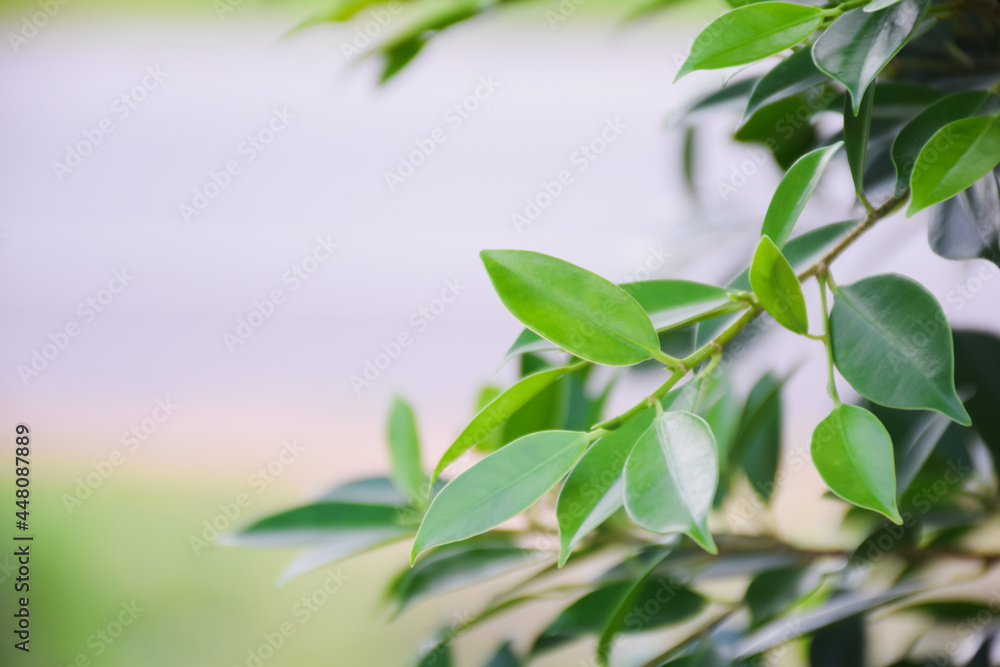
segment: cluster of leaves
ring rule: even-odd
[[[653,646],[643,666],[757,664],[766,653],[801,643],[814,665],[866,665],[865,620],[873,613],[920,614],[946,626],[982,609],[973,603],[923,604],[933,568],[944,558],[963,558],[986,566],[995,558],[969,547],[969,536],[998,506],[997,477],[1000,472],[1000,339],[981,332],[953,332],[935,296],[911,278],[889,273],[838,286],[830,265],[869,228],[907,205],[908,216],[933,206],[929,237],[933,249],[947,258],[1000,260],[1000,97],[1000,24],[995,1],[852,0],[827,7],[787,2],[740,3],[697,36],[678,77],[697,70],[740,67],[778,58],[765,75],[740,79],[694,105],[688,117],[723,104],[741,103],[745,111],[735,139],[764,143],[786,171],[762,220],[760,239],[746,270],[723,287],[680,280],[655,280],[618,285],[571,263],[530,251],[489,250],[480,255],[499,298],[525,328],[503,359],[520,363],[520,379],[507,389],[483,388],[476,413],[429,474],[422,465],[415,415],[401,398],[392,405],[387,432],[393,475],[342,485],[316,501],[246,526],[238,542],[314,546],[290,566],[286,578],[394,541],[412,540],[411,566],[393,580],[387,593],[398,613],[423,598],[524,569],[527,576],[458,627],[446,628],[418,664],[450,665],[452,642],[485,620],[540,600],[564,599],[564,609],[523,648],[503,644],[488,665],[518,665],[581,637],[595,637],[597,664],[609,666],[632,637],[684,624],[687,633],[663,645],[636,639],[637,647]],[[729,368],[774,321],[788,334],[816,340],[826,349],[832,409],[812,433],[811,461],[832,493],[848,504],[845,536],[862,535],[847,550],[809,550],[770,535],[761,517],[787,471],[781,467],[782,379],[767,374],[744,396],[728,381]],[[829,163],[844,152],[865,217],[794,234],[796,223]],[[598,366],[666,369],[664,383],[632,408],[609,418],[603,413],[615,377],[593,372]],[[978,626],[972,664],[989,664],[997,623]],[[956,655],[928,657],[914,644],[897,665],[958,664]],[[721,596],[711,583],[738,576],[747,582],[742,597]],[[841,403],[834,379],[838,373],[862,398],[862,404]],[[801,283],[817,280],[820,298],[811,319]],[[469,453],[482,457],[446,484],[443,475]],[[842,129],[825,137],[818,119],[823,114],[842,116]],[[429,28],[402,50],[412,57],[432,34]],[[747,517],[741,492],[756,499]]]

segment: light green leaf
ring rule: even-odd
[[[773,68],[757,82],[748,100],[741,124],[745,124],[759,109],[781,98],[805,91],[827,80],[828,76],[816,67],[809,48],[800,48]]]
[[[900,0],[873,0],[863,7],[864,11],[870,13],[884,9],[900,2]]]
[[[533,398],[575,367],[559,367],[538,372],[523,378],[495,398],[477,414],[443,455],[432,474],[432,480],[436,480],[446,468],[456,461],[467,451],[490,434]]]
[[[836,290],[830,321],[834,361],[844,378],[865,398],[888,407],[935,410],[964,425],[970,424],[970,418],[955,391],[953,342],[947,319],[934,297],[919,283],[899,275],[887,274],[871,277]]]
[[[587,534],[621,508],[624,502],[622,474],[627,459],[634,445],[652,422],[655,410],[649,409],[640,413],[598,440],[590,447],[568,476],[559,494],[557,505],[557,514],[560,536],[559,567],[566,563],[574,546]]]
[[[1000,98],[983,91],[974,91],[953,94],[933,102],[911,120],[900,130],[891,147],[891,156],[897,172],[896,194],[900,195],[909,189],[912,172],[920,151],[941,128],[955,121],[979,114],[995,111]],[[945,148],[943,143],[937,150]]]
[[[422,468],[420,457],[420,448],[415,416],[411,407],[401,397],[395,397],[391,407],[388,428],[388,441],[392,471],[392,479],[398,489],[412,499],[425,497],[428,489],[427,480]]]
[[[915,162],[910,183],[913,198],[907,212],[909,216],[931,205],[953,197],[972,185],[1000,163],[1000,114],[962,119],[945,125],[930,138],[921,150]]]
[[[581,358],[606,365],[630,365],[646,360],[660,349],[655,329],[640,305],[619,287],[599,276],[567,262],[539,253],[511,250],[491,250],[481,252],[482,261],[501,300],[511,313],[524,324],[560,347]]]
[[[664,533],[683,532],[707,551],[716,554],[716,547],[707,526],[707,519],[718,482],[718,461],[717,446],[710,428],[702,418],[686,412],[666,412],[657,417],[635,445],[625,465],[625,506],[630,516],[641,526],[653,532]]]
[[[715,69],[752,63],[785,50],[801,42],[820,26],[824,13],[818,8],[784,2],[762,2],[732,10],[712,22],[695,40],[689,56],[679,71],[675,80],[694,70]]]
[[[819,68],[846,86],[851,97],[854,115],[859,113],[863,95],[870,84],[912,36],[931,0],[903,0],[887,8],[871,14],[859,8],[847,11],[834,21],[817,40],[812,49],[814,60]]]
[[[817,427],[812,436],[811,454],[817,469],[827,486],[836,494],[848,502],[883,514],[898,525],[902,523],[896,504],[896,484],[891,437],[876,416],[860,407],[849,405],[839,405]]]
[[[658,332],[668,331],[742,307],[730,298],[731,290],[685,280],[651,280],[623,284],[618,286],[635,299],[647,314]],[[525,329],[505,355],[501,365],[516,356],[530,352],[559,350],[557,346],[539,336],[529,329]]]
[[[448,484],[433,500],[421,524],[412,549],[411,561],[415,561],[418,555],[429,548],[458,541],[486,532],[530,507],[569,471],[587,448],[587,434],[564,431],[550,431],[528,435],[487,456]]]
[[[750,279],[753,290],[764,309],[781,324],[795,333],[804,334],[808,332],[808,318],[805,300],[798,278],[788,261],[767,235],[760,239],[750,270]]]
[[[815,189],[828,163],[835,153],[843,146],[843,142],[838,142],[829,146],[812,151],[799,158],[788,170],[779,184],[768,208],[762,228],[762,235],[769,236],[778,248],[784,247],[785,242]]]
[[[395,526],[393,527],[338,531],[322,538],[322,544],[303,553],[290,562],[282,572],[276,583],[279,587],[301,575],[325,566],[347,559],[413,535],[416,527]],[[243,544],[237,540],[236,544]]]
[[[868,149],[873,106],[877,85],[872,84],[862,97],[862,104],[858,113],[853,112],[851,106],[845,97],[844,120],[844,133],[847,157],[856,192],[860,200],[866,201],[864,193],[864,175]]]

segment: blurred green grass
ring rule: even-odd
[[[45,481],[35,481],[31,499],[32,552],[31,589],[32,636],[30,657],[15,651],[6,639],[0,649],[0,665],[71,665],[81,653],[94,665],[109,667],[200,665],[247,665],[248,650],[264,643],[263,633],[274,633],[284,622],[291,622],[295,632],[266,663],[269,667],[331,664],[346,665],[407,665],[425,632],[434,627],[436,614],[419,615],[391,626],[392,641],[385,641],[387,626],[378,600],[390,575],[406,564],[405,547],[387,549],[331,567],[346,578],[339,590],[313,612],[293,611],[294,606],[321,586],[329,575],[320,570],[299,578],[278,589],[273,583],[293,554],[212,545],[196,556],[188,540],[203,529],[202,522],[219,514],[218,504],[229,502],[243,489],[220,490],[205,480],[187,480],[157,476],[112,477],[70,515],[59,498],[74,487],[73,478],[47,475]],[[120,636],[107,643],[96,633],[115,622],[125,603],[143,609]],[[239,523],[284,505],[276,489],[270,489],[242,513]],[[10,619],[12,576],[0,574],[5,591],[0,612]]]

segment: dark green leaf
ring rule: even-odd
[[[751,63],[781,52],[799,43],[811,34],[822,23],[823,13],[817,8],[783,2],[761,2],[730,11],[714,21],[696,38],[689,56],[681,68],[675,80],[694,70],[715,69]]]
[[[866,632],[864,619],[859,616],[853,616],[820,629],[813,636],[809,650],[810,667],[841,667],[848,665],[855,667],[863,667],[867,665]]]
[[[752,91],[743,116],[742,125],[761,108],[781,98],[807,90],[827,80],[828,76],[816,67],[809,48],[800,48],[773,68],[758,81]]]
[[[512,642],[508,641],[499,647],[497,651],[486,664],[485,667],[519,667],[523,664],[515,652]]]
[[[763,500],[769,501],[774,491],[776,474],[780,460],[782,436],[782,408],[781,391],[783,383],[767,373],[758,381],[749,394],[740,420],[733,448],[733,456],[746,472],[750,485]]]
[[[825,30],[813,46],[812,50],[815,63],[822,70],[846,86],[852,99],[852,106],[855,116],[859,113],[863,95],[868,87],[911,37],[930,3],[930,0],[904,0],[877,12],[866,12],[860,8],[847,11]]]
[[[508,310],[528,327],[572,354],[597,363],[612,365],[631,365],[647,359],[660,351],[655,329],[640,305],[619,287],[592,273],[574,265],[543,254],[525,251],[505,250],[483,251],[481,255],[495,289]]]
[[[957,196],[943,202],[936,208],[928,229],[929,245],[938,255],[951,259],[968,259],[979,258],[986,259],[1000,266],[1000,188],[994,171],[989,173]]]
[[[866,201],[864,193],[864,174],[868,151],[872,111],[877,86],[873,83],[862,97],[859,113],[854,113],[850,105],[845,102],[844,116],[844,134],[848,161],[855,187],[856,193],[861,201]]]
[[[400,508],[388,506],[334,502],[318,502],[301,506],[260,519],[230,538],[229,542],[247,546],[264,546],[283,547],[321,544],[336,539],[341,533],[374,530],[387,538],[410,530],[400,524]]]
[[[821,577],[814,568],[792,565],[762,572],[754,577],[747,588],[744,598],[751,612],[753,627],[757,627],[781,613],[813,592],[820,585]]]
[[[884,514],[897,524],[902,523],[896,504],[896,485],[891,438],[885,428],[874,415],[860,407],[840,404],[818,425],[813,434],[811,452],[816,467],[827,486],[837,495],[851,503]]]
[[[390,595],[397,608],[397,615],[416,602],[430,596],[444,594],[498,577],[530,564],[531,552],[516,547],[504,541],[493,540],[480,545],[463,543],[452,549],[444,548],[431,554],[403,572],[390,586]]]
[[[948,321],[935,298],[919,283],[899,275],[887,274],[871,277],[836,290],[830,322],[834,360],[843,377],[865,398],[889,407],[936,410],[965,425],[971,422],[955,391],[953,347]]]
[[[983,332],[963,331],[954,334],[956,366],[956,377],[958,385],[963,392],[968,391],[971,395],[966,404],[968,411],[972,418],[973,425],[992,455],[994,467],[1000,476],[1000,420],[997,415],[997,406],[1000,406],[1000,372],[1000,340],[995,335]]]
[[[587,448],[588,440],[586,434],[562,431],[553,431],[528,435],[487,456],[447,485],[433,500],[421,524],[412,549],[411,561],[415,561],[419,554],[429,548],[458,541],[486,532],[530,507],[570,470]]]

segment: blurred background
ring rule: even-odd
[[[746,263],[779,171],[764,151],[708,138],[698,146],[696,202],[682,187],[680,134],[670,121],[697,93],[720,85],[720,74],[700,74],[670,85],[694,35],[725,7],[722,2],[692,3],[644,22],[621,24],[629,5],[606,0],[536,3],[446,32],[392,82],[378,87],[378,64],[357,56],[372,41],[381,41],[408,22],[406,9],[288,33],[323,5],[313,1],[209,0],[48,0],[5,3],[0,10],[0,72],[5,90],[0,138],[0,380],[3,431],[13,444],[15,423],[32,428],[32,651],[27,660],[2,642],[4,665],[404,665],[428,632],[475,609],[462,594],[426,602],[389,624],[381,593],[392,573],[406,565],[407,545],[397,545],[334,566],[335,590],[322,605],[302,606],[331,576],[323,569],[277,587],[276,578],[294,554],[223,547],[214,536],[352,478],[384,472],[384,420],[389,397],[401,393],[416,406],[429,466],[472,415],[477,388],[511,381],[515,369],[497,364],[520,328],[495,297],[477,257],[482,248],[513,247],[555,254],[619,282],[668,277],[724,282]],[[930,253],[924,220],[899,218],[881,225],[837,266],[841,283],[878,271],[907,272],[932,288],[955,325],[997,329],[997,281],[982,262],[951,263]],[[800,368],[786,393],[786,449],[801,451],[827,407],[822,387],[822,352],[773,333],[769,352],[743,365],[736,377],[747,385],[763,367]],[[823,488],[812,470],[778,491],[778,522],[820,542],[839,511],[822,501]],[[799,227],[849,219],[850,178],[842,162],[824,179]],[[0,556],[3,614],[9,612],[13,557],[6,548]],[[610,408],[629,406],[644,388],[642,377],[621,385]],[[287,621],[296,632],[263,661],[259,648]],[[535,618],[520,614],[481,632],[500,637]],[[724,135],[739,119],[736,111],[710,119]],[[541,197],[564,170],[571,179],[555,196]],[[460,645],[459,656],[483,656],[487,643]],[[14,471],[5,465],[0,476],[11,490]],[[565,651],[540,664],[568,664]]]

